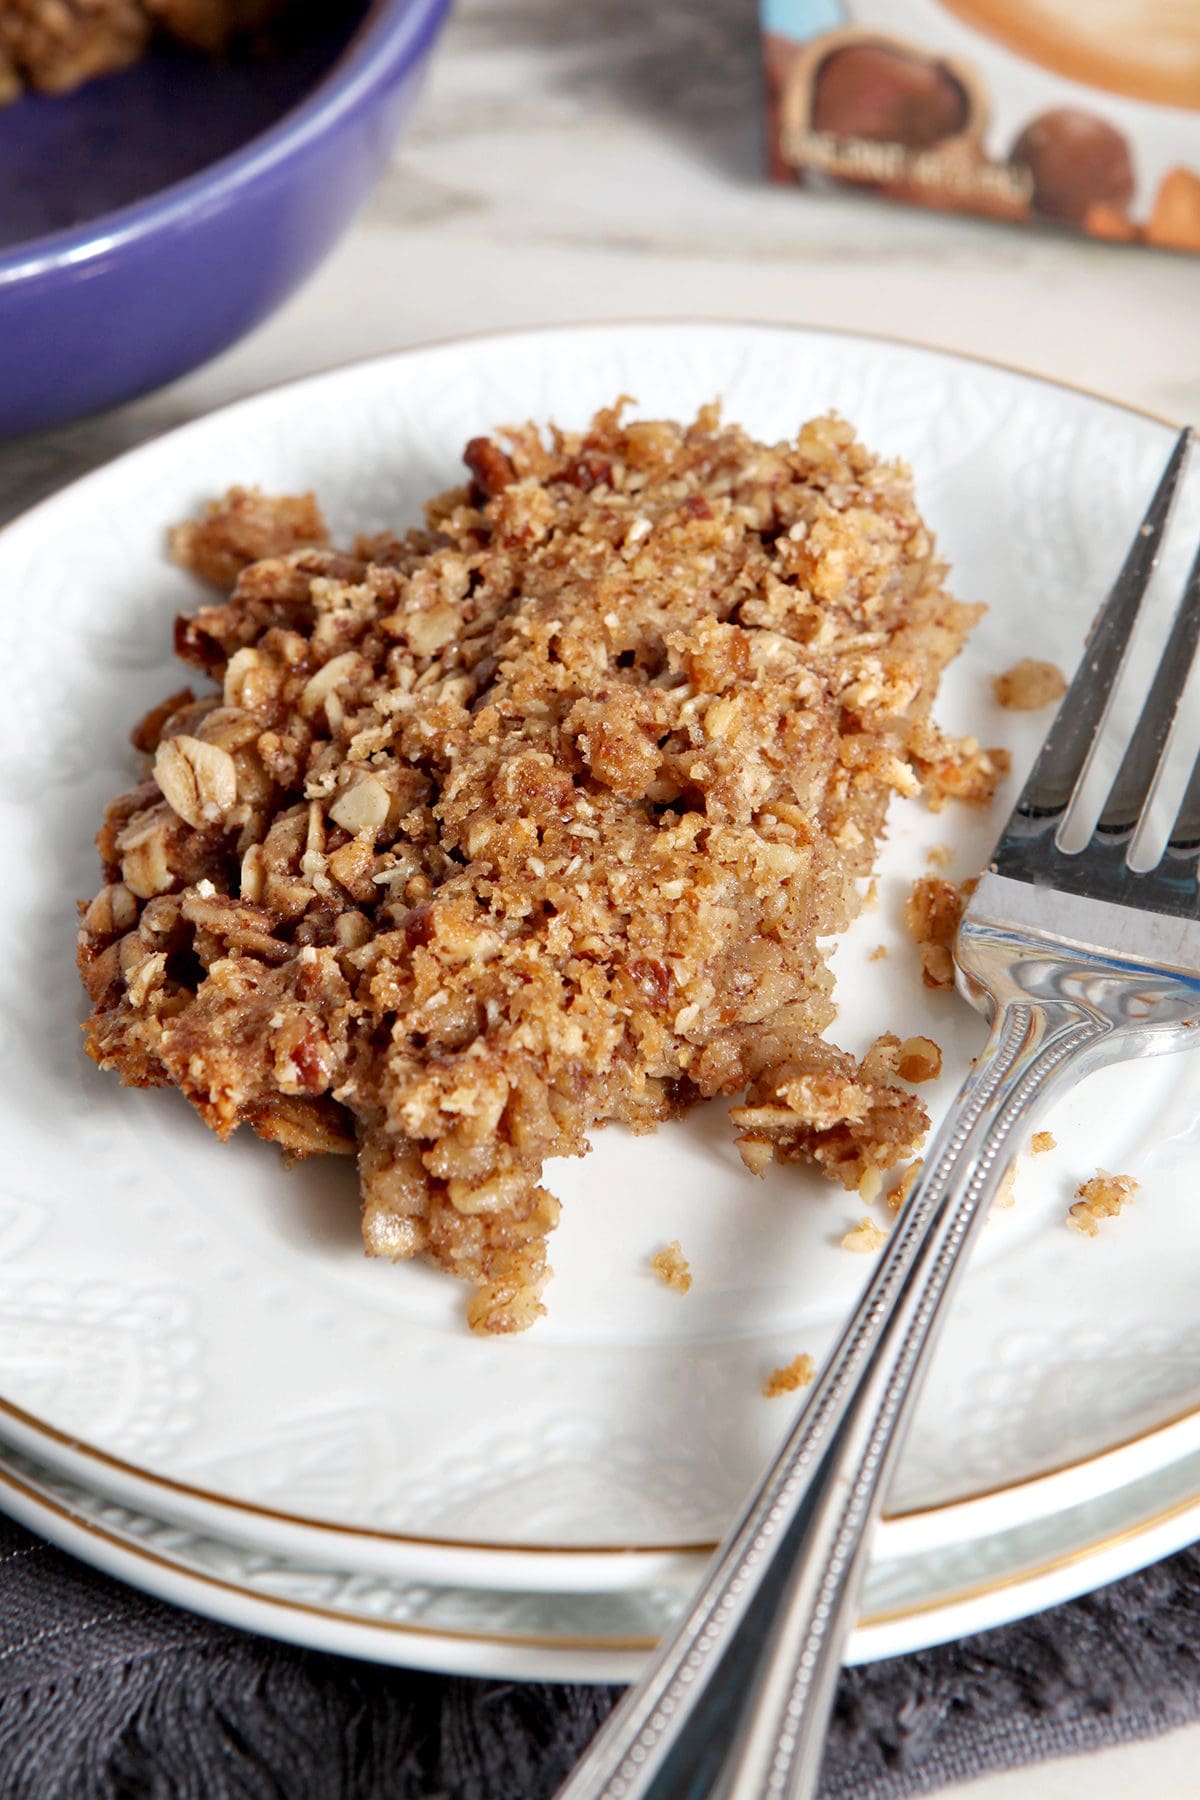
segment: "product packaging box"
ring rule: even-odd
[[[1200,0],[882,0],[762,0],[769,171],[780,182],[864,189],[890,199],[1019,222],[1041,221],[1106,239],[1200,252]]]

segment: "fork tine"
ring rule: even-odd
[[[1190,426],[1180,433],[1154,495],[1115,582],[1092,627],[1081,662],[1015,810],[1029,819],[1064,813],[1091,760],[1124,663],[1140,608],[1154,569],[1193,436]]]
[[[1194,860],[1200,857],[1200,755],[1198,755],[1189,782],[1172,828],[1168,850],[1169,855]]]
[[[1132,837],[1158,780],[1169,737],[1178,713],[1200,638],[1200,552],[1198,548],[1164,651],[1097,827],[1098,833],[1114,842]]]

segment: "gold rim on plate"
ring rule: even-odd
[[[264,1594],[175,1560],[107,1528],[37,1488],[14,1471],[0,1464],[0,1487],[20,1494],[38,1508],[116,1549],[121,1554],[189,1581],[266,1606],[322,1621],[438,1643],[472,1643],[515,1648],[618,1653],[650,1653],[659,1641],[651,1636],[579,1636],[458,1630],[355,1615],[281,1595]],[[992,1594],[1028,1585],[1064,1569],[1082,1564],[1120,1545],[1132,1543],[1200,1507],[1200,1489],[1126,1527],[1105,1534],[1084,1545],[1050,1556],[1016,1571],[966,1585],[933,1599],[863,1614],[854,1629],[864,1631],[943,1613]]]

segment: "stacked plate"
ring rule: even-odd
[[[413,352],[280,389],[185,428],[90,477],[0,533],[0,647],[11,685],[0,723],[8,881],[0,962],[0,1103],[6,1152],[0,1219],[0,1504],[33,1529],[135,1585],[221,1619],[317,1647],[437,1669],[546,1678],[625,1679],[685,1600],[707,1553],[788,1424],[794,1399],[764,1399],[763,1378],[800,1352],[823,1355],[865,1272],[840,1241],[863,1207],[793,1168],[749,1178],[720,1105],[645,1140],[605,1131],[589,1159],[550,1171],[564,1204],[546,1320],[512,1342],[471,1337],[457,1286],[428,1268],[370,1263],[360,1254],[353,1169],[315,1162],[289,1171],[257,1140],[218,1145],[174,1093],[123,1093],[81,1058],[72,947],[75,897],[95,886],[90,838],[105,801],[130,775],[126,723],[171,688],[170,617],[198,596],[163,557],[163,528],[235,481],[320,493],[339,535],[412,520],[425,496],[455,481],[462,442],[496,422],[531,417],[575,425],[623,391],[646,412],[681,416],[715,395],[756,434],[784,435],[807,415],[836,406],[876,448],[908,458],[961,595],[991,608],[938,704],[943,722],[1013,750],[1015,782],[1045,730],[1046,717],[1000,712],[988,677],[1028,653],[1070,666],[1172,439],[1167,424],[1031,378],[933,352],[833,334],[741,325],[654,324],[512,334]],[[1200,1223],[1195,1197],[1200,1058],[1179,1056],[1093,1078],[1052,1119],[1056,1149],[1018,1164],[1014,1206],[994,1218],[949,1323],[878,1538],[853,1654],[886,1656],[1030,1612],[1153,1559],[1200,1532],[1200,1334],[1193,1301]],[[907,885],[934,860],[960,878],[982,866],[996,817],[899,811],[879,869],[879,899],[838,948],[839,1042],[858,1050],[882,1029],[931,1034],[944,1050],[943,1105],[983,1030],[956,996],[924,990],[900,921]],[[1093,1241],[1064,1229],[1073,1188],[1100,1165],[1139,1177],[1137,1199]],[[655,1281],[648,1258],[678,1237],[696,1280],[684,1297]]]

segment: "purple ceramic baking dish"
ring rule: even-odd
[[[10,436],[94,412],[170,381],[230,345],[282,303],[331,247],[380,173],[412,103],[449,0],[363,0],[334,9],[323,32],[271,63],[222,68],[166,51],[64,98],[27,97],[0,112],[0,436]]]

